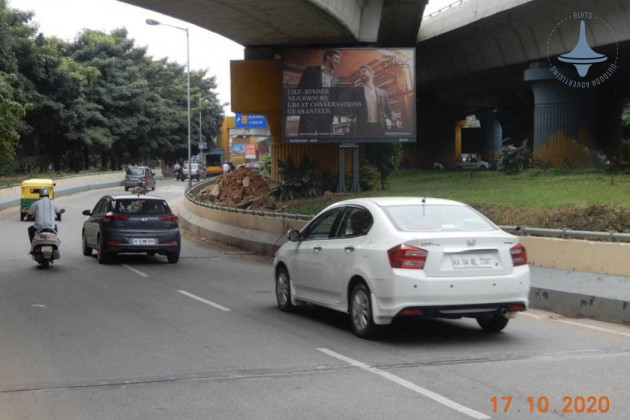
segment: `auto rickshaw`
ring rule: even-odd
[[[32,204],[40,199],[40,189],[46,187],[49,191],[49,197],[52,201],[54,198],[54,188],[55,184],[52,179],[30,179],[22,182],[21,187],[20,214],[20,220],[22,221],[25,219],[32,220],[28,213]]]

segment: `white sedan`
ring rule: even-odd
[[[290,312],[303,303],[310,303],[349,313],[354,333],[363,339],[372,336],[381,326],[390,324],[395,317],[416,316],[447,318],[474,317],[485,331],[500,332],[516,312],[527,310],[530,282],[530,273],[525,249],[516,237],[503,231],[471,207],[459,202],[433,198],[383,197],[347,200],[333,204],[320,213],[302,229],[288,232],[288,241],[277,251],[274,263],[276,294],[279,309]]]

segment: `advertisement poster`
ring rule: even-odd
[[[252,143],[253,144],[245,144],[245,158],[248,159],[256,159],[256,144]]]
[[[243,143],[234,143],[232,146],[232,150],[231,154],[235,156],[244,156],[245,154],[245,144]]]
[[[283,49],[283,96],[282,119],[283,141],[293,143],[304,142],[315,143],[416,142],[415,85],[415,48],[388,49],[376,48],[326,48],[322,49]]]

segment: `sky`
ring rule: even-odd
[[[115,0],[9,0],[9,7],[36,13],[32,20],[45,36],[54,36],[71,42],[84,28],[109,32],[116,28],[125,27],[128,31],[128,37],[134,39],[137,47],[146,46],[150,56],[157,60],[165,57],[182,65],[186,66],[186,36],[184,31],[164,26],[150,26],[145,23],[146,19],[153,19],[165,24],[189,28],[190,40],[190,66],[192,70],[207,70],[207,76],[216,76],[219,98],[222,103],[230,101],[230,61],[243,59],[243,47],[228,39],[192,24]],[[425,13],[430,13],[457,0],[429,0]],[[226,115],[233,115],[229,105],[224,108]]]

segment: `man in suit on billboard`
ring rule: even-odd
[[[323,64],[319,66],[310,66],[305,69],[296,88],[301,89],[313,89],[330,88],[329,92],[332,93],[333,89],[337,87],[339,83],[335,73],[334,73],[340,62],[341,57],[339,50],[329,50],[324,53],[323,60]],[[332,111],[326,114],[304,115],[300,115],[298,134],[328,134],[332,133],[332,127],[333,115]],[[334,95],[329,95],[329,100],[332,100]]]
[[[346,99],[360,103],[360,106],[354,109],[352,117],[356,118],[355,119],[356,128],[355,137],[383,137],[389,126],[400,120],[401,113],[394,113],[391,107],[388,96],[386,91],[374,85],[374,71],[369,65],[362,65],[359,70],[359,86],[351,89],[347,92]]]

